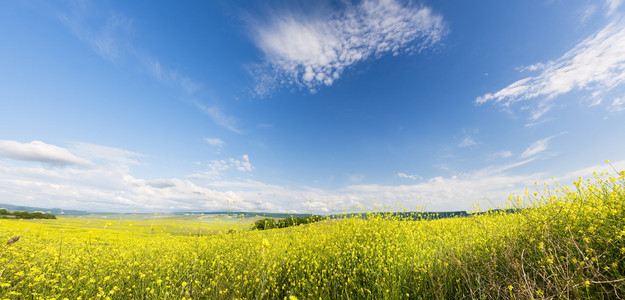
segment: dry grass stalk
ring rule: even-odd
[[[16,242],[20,239],[21,236],[16,236],[12,237],[12,238],[8,240],[6,244],[9,245],[10,245]]]

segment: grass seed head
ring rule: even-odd
[[[12,238],[8,240],[6,244],[9,245],[10,245],[16,242],[20,239],[21,236],[16,236],[12,237]]]

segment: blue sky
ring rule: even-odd
[[[487,1],[471,2],[366,0],[360,1],[195,1],[171,3],[152,1],[57,1],[4,2],[0,17],[0,203],[99,211],[222,211],[226,209],[328,213],[339,212],[364,201],[441,211],[470,210],[473,203],[486,203],[486,207],[504,206],[509,194],[546,181],[570,185],[577,177],[610,170],[607,159],[619,170],[625,169],[625,7],[622,0],[594,1]]]

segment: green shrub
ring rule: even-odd
[[[15,212],[3,214],[0,214],[0,215],[7,216],[15,216],[15,218],[20,219],[56,219],[56,216],[52,214],[47,214],[39,212],[30,213],[28,212],[23,211],[21,212]]]
[[[272,218],[268,218],[264,219],[258,220],[254,223],[253,228],[259,230],[263,230],[276,228],[278,227],[274,219]]]
[[[307,216],[294,218],[292,216],[288,218],[281,219],[277,221],[271,218],[268,218],[256,221],[253,226],[254,229],[262,230],[278,228],[284,228],[317,222],[326,219],[326,217],[320,216]]]

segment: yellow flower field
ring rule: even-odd
[[[55,220],[30,220],[0,219],[0,298],[15,299],[280,299],[348,299],[515,298],[613,298],[625,296],[625,171],[614,177],[600,174],[593,180],[578,180],[573,188],[536,186],[537,190],[520,196],[511,196],[508,210],[496,210],[461,218],[416,221],[389,214],[369,214],[289,228],[260,231],[250,229],[249,223],[226,223],[171,219],[117,220],[62,218]],[[20,236],[19,240],[6,243],[16,236]]]

